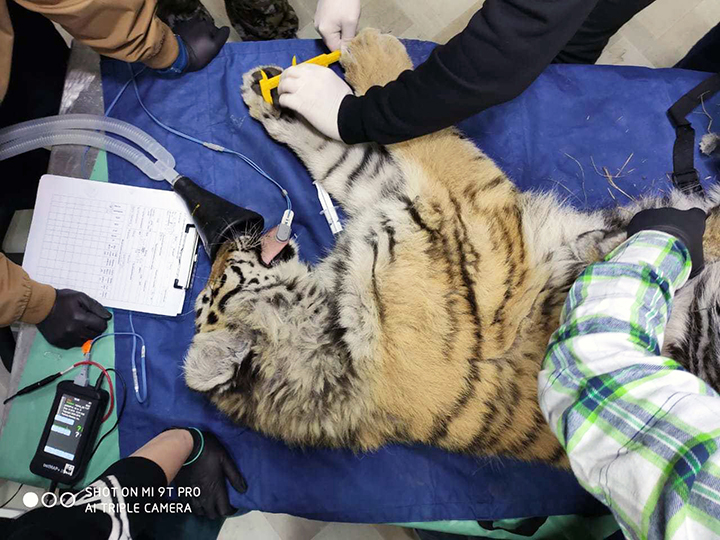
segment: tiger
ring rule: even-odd
[[[278,66],[262,66],[244,74],[241,92],[250,113],[274,140],[291,147],[316,181],[343,207],[348,221],[330,253],[313,268],[299,259],[299,245],[290,241],[269,265],[263,257],[260,234],[238,235],[221,247],[196,305],[196,331],[183,363],[186,386],[203,394],[231,420],[294,446],[346,448],[365,453],[391,443],[432,445],[449,451],[488,457],[506,456],[568,468],[567,456],[542,416],[538,403],[537,377],[552,333],[559,325],[560,313],[571,285],[588,265],[601,259],[626,239],[625,226],[640,209],[668,206],[684,209],[699,207],[709,214],[705,239],[706,269],[677,293],[663,351],[718,389],[720,385],[717,357],[720,346],[720,228],[718,224],[719,189],[714,187],[703,197],[674,191],[664,197],[644,198],[628,206],[587,212],[576,210],[551,193],[520,192],[494,162],[454,127],[387,147],[372,143],[349,146],[323,136],[296,114],[264,101],[258,87],[260,69],[276,75]],[[341,59],[347,81],[359,96],[375,85],[384,85],[413,66],[400,40],[367,28],[351,41]]]

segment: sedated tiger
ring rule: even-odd
[[[263,262],[259,236],[243,236],[225,244],[215,260],[209,282],[196,301],[196,334],[184,362],[186,385],[205,394],[222,412],[241,424],[296,445],[342,447],[368,451],[391,442],[431,444],[451,451],[487,456],[503,455],[567,466],[564,452],[544,421],[537,402],[537,375],[570,285],[588,264],[598,260],[625,239],[624,226],[642,208],[669,206],[685,209],[698,206],[709,212],[705,241],[706,269],[676,295],[663,351],[719,390],[720,305],[720,231],[717,214],[720,192],[716,187],[704,198],[675,192],[663,199],[649,198],[624,208],[584,213],[562,204],[553,194],[519,193],[502,170],[454,128],[388,147],[371,144],[348,146],[325,138],[294,115],[265,102],[259,94],[257,69],[244,75],[242,94],[252,114],[275,140],[288,145],[346,212],[348,220],[332,251],[314,269],[298,260],[296,244],[290,243],[269,266]],[[342,58],[347,80],[358,94],[392,80],[413,65],[400,41],[369,28],[355,38]]]

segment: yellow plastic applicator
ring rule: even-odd
[[[273,104],[273,101],[271,93],[272,90],[278,87],[280,79],[280,74],[269,79],[266,73],[261,69],[261,79],[259,82],[262,98],[268,103]],[[319,55],[308,60],[302,63],[314,64],[326,67],[339,60],[342,52],[338,50],[333,52]],[[293,56],[292,62],[292,66],[297,65],[297,61],[296,56]]]

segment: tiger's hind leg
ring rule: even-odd
[[[663,347],[663,355],[675,360],[691,373],[699,377],[712,386],[716,391],[720,391],[720,262],[708,263],[703,272],[678,290],[673,300],[672,311],[665,329],[665,341]]]
[[[694,201],[693,206],[699,206],[707,212],[706,229],[703,239],[703,246],[705,265],[703,272],[679,289],[673,300],[672,309],[665,332],[665,342],[663,348],[663,354],[677,361],[690,372],[711,385],[716,391],[720,391],[720,185],[714,185],[707,190],[705,198],[701,201]]]

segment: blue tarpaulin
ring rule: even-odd
[[[183,315],[175,318],[133,314],[135,328],[147,341],[148,400],[140,405],[129,391],[127,408],[120,426],[120,455],[128,455],[167,426],[190,425],[213,430],[229,448],[249,483],[247,494],[232,493],[231,502],[239,508],[288,513],[328,521],[381,522],[482,519],[602,512],[602,507],[580,487],[570,474],[539,465],[455,455],[431,447],[394,445],[367,455],[335,450],[296,449],[226,421],[206,399],[186,388],[180,367],[193,335],[193,302],[209,274],[208,259],[201,253],[192,291],[187,294]],[[639,193],[668,191],[674,133],[664,111],[679,97],[709,75],[694,72],[623,67],[551,66],[521,97],[465,121],[460,127],[509,174],[520,189],[555,190],[577,207],[595,207],[621,204]],[[288,149],[269,139],[261,125],[250,118],[240,95],[241,77],[247,71],[261,64],[289,65],[294,54],[300,61],[324,52],[316,41],[294,41],[228,44],[206,69],[175,80],[162,80],[148,71],[138,77],[141,95],[148,108],[165,123],[197,137],[237,150],[252,158],[289,191],[296,214],[294,228],[304,259],[314,263],[334,242],[307,171]],[[111,115],[141,127],[161,142],[177,159],[177,170],[218,195],[263,214],[267,227],[278,223],[286,204],[278,189],[234,156],[218,154],[169,133],[155,125],[142,110],[130,86],[118,102]],[[110,182],[169,190],[169,185],[151,181],[131,165],[114,156],[108,156]],[[102,64],[105,104],[111,103],[129,77],[127,65],[105,59]],[[116,365],[126,380],[131,381],[129,340],[116,340]],[[416,64],[428,55],[433,44],[408,41],[407,48]],[[712,182],[718,169],[708,158],[696,159],[704,184]],[[115,331],[129,331],[128,313],[116,310]],[[698,134],[706,131],[707,117],[691,115]],[[607,181],[605,169],[611,174],[624,194]],[[711,100],[706,107],[714,113],[718,100]]]

